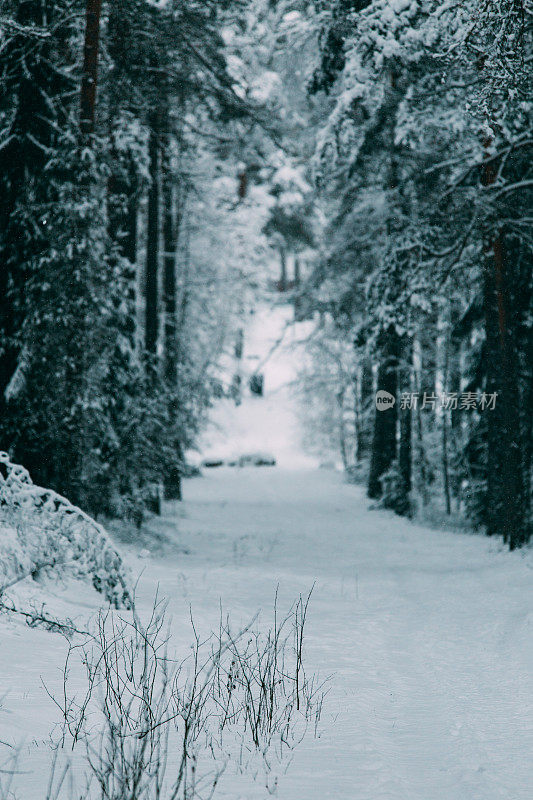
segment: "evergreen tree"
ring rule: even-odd
[[[435,474],[440,474],[445,508],[450,512],[452,488],[461,503],[459,484],[468,485],[466,500],[490,533],[500,533],[513,549],[530,538],[531,431],[526,422],[531,410],[528,323],[531,300],[531,249],[525,230],[530,191],[528,155],[530,124],[524,102],[531,87],[523,56],[529,41],[528,11],[511,2],[497,6],[473,1],[458,10],[435,2],[391,5],[377,0],[356,5],[332,4],[321,35],[321,58],[311,89],[331,94],[329,117],[320,135],[316,161],[320,188],[334,214],[328,235],[331,258],[317,275],[319,282],[337,280],[340,290],[332,307],[352,305],[351,317],[362,316],[354,332],[358,345],[382,342],[391,319],[408,355],[414,335],[414,387],[421,398],[463,391],[476,392],[479,399],[499,393],[497,409],[464,417],[460,425],[458,410],[414,408],[407,419],[400,415],[400,460],[397,466],[406,497],[410,485],[411,413],[416,424],[418,488],[425,502]],[[370,274],[366,301],[345,288],[366,272]],[[383,454],[373,454],[370,493],[375,497],[380,491],[377,478]],[[478,364],[470,379],[457,359],[459,342],[467,362],[471,355]],[[461,320],[452,324],[453,335],[440,333],[442,315]],[[389,463],[394,463],[397,430],[390,425]],[[467,339],[474,326],[484,346]],[[457,291],[458,275],[467,281],[468,291]],[[467,499],[479,487],[480,504]],[[381,429],[383,415],[376,415],[376,423]],[[338,280],[339,266],[346,278]],[[408,374],[400,380],[409,387]]]

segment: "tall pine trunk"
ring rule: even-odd
[[[172,170],[170,147],[170,138],[168,132],[165,137],[162,164],[163,230],[163,245],[164,249],[163,264],[163,280],[164,290],[163,294],[164,314],[164,369],[165,379],[170,393],[169,414],[172,422],[176,422],[179,409],[177,405],[177,384],[178,376],[177,367],[178,355],[176,257],[179,227],[179,219],[174,188],[174,176]],[[172,466],[164,477],[165,499],[170,500],[182,500],[181,472],[183,463],[183,450],[180,442],[176,442],[176,464]]]
[[[456,504],[456,510],[460,512],[461,496],[461,473],[457,463],[458,455],[462,450],[462,434],[461,413],[458,408],[451,410],[449,417],[448,436],[449,451],[451,456],[450,488]],[[447,355],[448,369],[448,390],[459,395],[462,389],[463,360],[462,341],[456,334],[456,328],[458,317],[456,309],[452,307],[450,315],[450,331],[448,339]]]
[[[145,349],[151,369],[156,369],[159,326],[159,271],[160,249],[160,185],[161,181],[160,146],[160,117],[157,111],[151,114],[150,119],[149,142],[149,163],[150,183],[148,197],[147,240],[146,253],[145,290]]]
[[[91,135],[94,131],[96,107],[96,94],[98,71],[99,39],[100,33],[100,21],[102,5],[102,0],[87,0],[86,9],[86,16],[83,73],[81,91],[81,105],[80,124],[83,135]]]
[[[358,385],[356,388],[356,458],[358,462],[366,458],[370,451],[371,439],[371,433],[369,419],[370,408],[372,401],[373,379],[371,358],[364,356],[358,372]]]
[[[174,180],[170,161],[169,142],[166,140],[163,154],[162,167],[163,230],[163,280],[164,328],[164,364],[165,378],[170,386],[174,386],[177,379],[177,324],[176,315],[177,311],[176,256],[177,240],[178,236],[175,203]]]
[[[513,329],[512,289],[513,285],[513,261],[507,255],[505,233],[501,230],[486,249],[484,267],[484,300],[486,343],[487,394],[497,393],[495,408],[484,412],[487,416],[487,535],[501,534],[511,550],[526,544],[530,537],[527,500],[529,488],[525,486],[522,459],[522,447],[518,358]]]
[[[450,325],[450,312],[448,307],[440,309],[437,321],[436,366],[436,379],[435,392],[437,396],[436,415],[437,424],[440,432],[441,448],[440,455],[443,493],[446,513],[451,514],[450,471],[449,466],[449,436],[448,411],[441,402],[441,399],[449,389],[449,347]]]
[[[278,286],[280,292],[285,292],[287,288],[287,256],[286,251],[284,245],[280,245],[279,249],[280,263],[280,278]]]
[[[294,284],[295,288],[299,287],[301,283],[301,275],[300,260],[297,254],[294,259]]]
[[[414,391],[419,398],[414,409],[414,418],[416,438],[416,445],[415,449],[418,478],[418,484],[417,488],[421,496],[424,507],[428,505],[430,500],[429,491],[429,487],[431,482],[431,473],[426,454],[424,439],[424,429],[421,410],[421,400],[422,394],[421,390],[422,380],[422,348],[420,335],[420,331],[415,337],[413,343],[413,375]]]
[[[483,268],[483,290],[486,344],[486,394],[498,393],[494,410],[487,410],[487,478],[486,529],[488,535],[500,534],[511,550],[526,544],[531,536],[531,522],[529,518],[529,505],[530,487],[525,485],[523,465],[523,448],[520,401],[519,360],[517,342],[520,319],[519,304],[513,294],[519,276],[515,256],[504,228],[490,232],[485,250]],[[496,181],[497,164],[488,158],[482,169],[482,183],[486,188]],[[488,150],[490,140],[484,143]]]
[[[411,512],[410,494],[412,487],[412,408],[399,409],[400,437],[398,462],[400,481],[400,493],[395,508],[396,513],[403,516],[410,516]],[[402,360],[399,372],[400,391],[410,394],[413,390],[412,381],[412,341],[408,338],[403,342],[402,355]]]
[[[371,498],[376,499],[382,496],[381,478],[391,467],[397,456],[397,447],[396,434],[398,415],[398,403],[382,411],[376,410],[374,420],[371,460],[367,495]],[[378,373],[377,389],[386,391],[397,399],[398,379],[398,335],[392,326],[381,335],[380,350],[380,363]]]

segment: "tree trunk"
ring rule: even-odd
[[[521,412],[522,469],[525,494],[525,505],[523,511],[525,519],[531,521],[533,450],[533,358],[532,333],[533,305],[533,275],[531,271],[530,256],[528,248],[516,238],[512,244],[512,253],[509,249],[509,256],[515,262],[519,278],[514,284],[515,298],[519,300],[520,304],[516,311],[519,320],[516,331],[516,348],[520,355],[519,372],[519,379],[521,387],[521,396],[520,400]],[[530,529],[526,535],[529,539],[533,533]]]
[[[369,409],[372,399],[373,382],[372,367],[372,363],[368,357],[364,357],[361,364],[359,372],[359,378],[356,396],[356,426],[357,448],[357,461],[359,462],[368,455],[370,448],[370,442],[371,438],[370,434],[368,417],[369,415]]]
[[[301,281],[301,277],[300,260],[298,256],[295,256],[294,261],[294,284],[295,288],[299,288]]]
[[[424,439],[424,435],[421,410],[421,374],[422,368],[421,343],[419,338],[415,337],[413,344],[413,368],[414,390],[419,397],[419,399],[414,410],[416,426],[416,460],[419,479],[419,489],[424,507],[429,504],[429,499],[430,471],[425,451]]]
[[[488,535],[500,534],[512,550],[527,543],[531,536],[531,522],[529,518],[530,486],[525,486],[523,466],[523,448],[520,403],[519,359],[517,348],[518,329],[517,320],[517,299],[513,297],[513,289],[518,279],[513,250],[504,230],[500,229],[487,244],[484,255],[483,276],[487,376],[486,391],[488,395],[497,393],[495,409],[484,411],[487,415],[487,486],[486,529]],[[487,160],[482,169],[482,183],[486,188],[496,182],[497,166],[495,160]],[[489,139],[485,144],[487,150],[491,143]]]
[[[370,470],[367,496],[374,499],[382,497],[381,478],[390,468],[396,458],[397,452],[396,430],[398,414],[397,403],[382,411],[376,410],[374,420],[374,427]],[[398,335],[392,326],[381,336],[381,353],[377,389],[385,391],[397,398],[398,371]]]
[[[438,398],[436,409],[437,424],[440,429],[441,447],[441,459],[442,483],[446,514],[451,515],[451,505],[448,446],[448,412],[441,402],[441,398],[448,391],[449,379],[449,352],[450,317],[448,308],[442,308],[439,313],[437,323],[436,370],[436,382],[435,391]]]
[[[187,325],[191,291],[190,284],[191,264],[190,231],[188,226],[184,224],[182,233],[180,250],[182,255],[181,260],[180,283],[177,301],[177,364],[182,363],[184,356],[182,349],[182,337]]]
[[[149,160],[150,182],[148,198],[147,242],[146,255],[145,294],[145,349],[152,366],[155,370],[159,328],[159,267],[160,245],[160,122],[158,113],[154,112],[151,116],[150,122],[149,145]]]
[[[177,331],[176,308],[177,294],[176,277],[176,251],[178,234],[175,210],[175,196],[173,183],[174,177],[171,170],[169,146],[167,141],[163,157],[163,238],[164,254],[163,258],[164,276],[164,292],[163,296],[164,308],[165,376],[169,386],[175,386],[177,378]]]
[[[280,292],[285,292],[287,288],[287,265],[286,252],[284,246],[280,246],[279,250],[280,260],[280,278],[278,287]]]
[[[400,428],[399,463],[399,470],[401,485],[401,493],[395,507],[396,513],[403,516],[410,516],[411,512],[410,494],[412,487],[412,408],[399,409]],[[412,340],[406,340],[403,347],[403,357],[399,374],[400,378],[400,391],[409,393],[413,392],[412,383]]]
[[[506,252],[506,240],[504,232],[499,232],[485,252],[484,277],[484,303],[486,340],[487,394],[497,393],[495,409],[483,411],[487,416],[487,535],[500,534],[512,550],[528,542],[531,534],[527,514],[529,487],[525,487],[523,474],[520,408],[520,390],[518,370],[518,358],[511,326],[512,322],[511,292],[513,284],[512,263]]]
[[[180,461],[180,465],[176,464],[172,466],[164,477],[164,493],[165,499],[170,501],[175,500],[180,501],[183,499],[182,484],[182,475],[181,464],[183,457],[182,450],[178,448],[177,457]]]
[[[457,464],[458,454],[462,452],[462,438],[463,428],[461,418],[462,414],[459,409],[451,409],[449,418],[448,435],[448,443],[451,447],[452,460],[452,469],[450,479],[450,488],[457,505],[457,511],[460,511],[461,497],[461,473]],[[460,394],[462,389],[462,381],[463,365],[461,341],[454,334],[457,321],[457,311],[452,308],[450,316],[450,332],[447,344],[448,378],[447,382],[449,391]]]
[[[450,487],[449,466],[448,443],[448,424],[446,411],[444,411],[442,416],[441,425],[441,459],[443,478],[443,487],[445,503],[446,514],[451,515],[451,498]]]
[[[162,161],[163,230],[164,300],[164,369],[165,377],[170,394],[169,405],[169,413],[172,424],[176,423],[179,411],[176,393],[178,376],[177,367],[178,356],[176,258],[179,226],[179,219],[177,212],[170,152],[170,142],[168,132],[165,139]],[[183,451],[180,443],[176,441],[176,462],[164,477],[165,500],[182,500],[182,479]]]
[[[80,126],[83,134],[89,135],[93,133],[95,124],[96,94],[98,71],[98,62],[100,27],[102,0],[87,0],[86,9],[86,17],[83,73],[81,91],[81,103]]]
[[[344,470],[347,471],[350,465],[349,463],[348,452],[346,437],[346,431],[344,415],[345,389],[341,388],[336,397],[337,401],[339,418],[339,449]]]

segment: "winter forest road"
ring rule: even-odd
[[[480,536],[428,529],[383,511],[370,510],[363,488],[346,484],[340,472],[318,469],[300,447],[301,412],[295,399],[296,359],[289,339],[303,336],[301,330],[285,335],[289,347],[273,350],[291,315],[290,309],[256,311],[246,339],[251,370],[260,363],[265,376],[265,397],[244,396],[240,405],[224,401],[217,406],[201,452],[223,459],[247,452],[272,451],[280,466],[206,469],[203,476],[185,482],[183,503],[166,504],[162,518],[150,520],[143,545],[133,538],[124,551],[134,576],[139,576],[136,595],[139,615],[149,619],[155,595],[167,601],[173,647],[181,658],[191,650],[191,613],[199,636],[218,630],[221,608],[236,630],[260,612],[257,624],[265,629],[272,624],[275,596],[280,616],[313,587],[305,630],[305,673],[330,680],[316,739],[311,729],[276,786],[270,774],[268,790],[262,773],[253,784],[230,764],[217,790],[215,800],[416,800],[531,800],[533,785],[533,550],[504,552],[499,541]],[[0,736],[15,745],[24,739],[20,799],[41,800],[50,757],[48,735],[58,715],[43,686],[61,693],[65,645],[62,637],[12,624],[3,626],[0,665],[3,678]],[[45,586],[45,598],[59,618],[93,614],[97,597],[89,588]],[[83,689],[86,679],[73,668],[71,681]],[[28,646],[38,655],[29,660]]]
[[[187,482],[184,507],[169,506],[163,524],[176,527],[179,546],[186,551],[177,564],[153,559],[138,589],[148,602],[158,584],[160,594],[168,598],[175,625],[180,628],[187,606],[207,627],[216,625],[221,603],[237,625],[261,609],[261,622],[269,623],[277,586],[281,610],[314,586],[307,625],[306,668],[331,679],[317,739],[310,732],[280,782],[276,797],[293,800],[530,800],[533,788],[533,717],[532,574],[530,557],[501,551],[497,543],[482,537],[424,529],[381,511],[369,510],[362,488],[346,485],[335,471],[268,468],[219,469]],[[264,788],[242,791],[237,780],[219,796],[233,799],[268,796]]]

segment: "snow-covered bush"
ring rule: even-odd
[[[56,571],[72,575],[78,579],[87,580],[115,607],[127,606],[131,604],[126,575],[122,559],[113,546],[105,530],[88,515],[56,492],[35,485],[24,467],[12,463],[7,453],[0,451],[0,595],[10,586],[26,577],[34,577]]]
[[[221,778],[231,764],[238,764],[238,773],[265,784],[269,794],[276,794],[277,775],[308,731],[319,724],[324,696],[323,685],[305,674],[303,641],[309,596],[300,598],[285,618],[279,619],[275,608],[273,626],[262,632],[253,622],[239,630],[233,630],[228,619],[206,639],[201,639],[191,618],[193,642],[183,661],[172,655],[164,605],[156,602],[146,626],[136,613],[132,617],[101,610],[93,634],[71,646],[64,665],[64,696],[56,700],[63,713],[62,741],[69,742],[84,764],[84,800],[199,800],[217,795]],[[66,786],[61,792],[61,769],[50,779],[50,786],[59,788],[47,797],[72,799],[81,795]],[[75,660],[80,659],[87,676],[83,686],[71,686],[70,676]],[[0,798],[4,797],[0,779]]]

